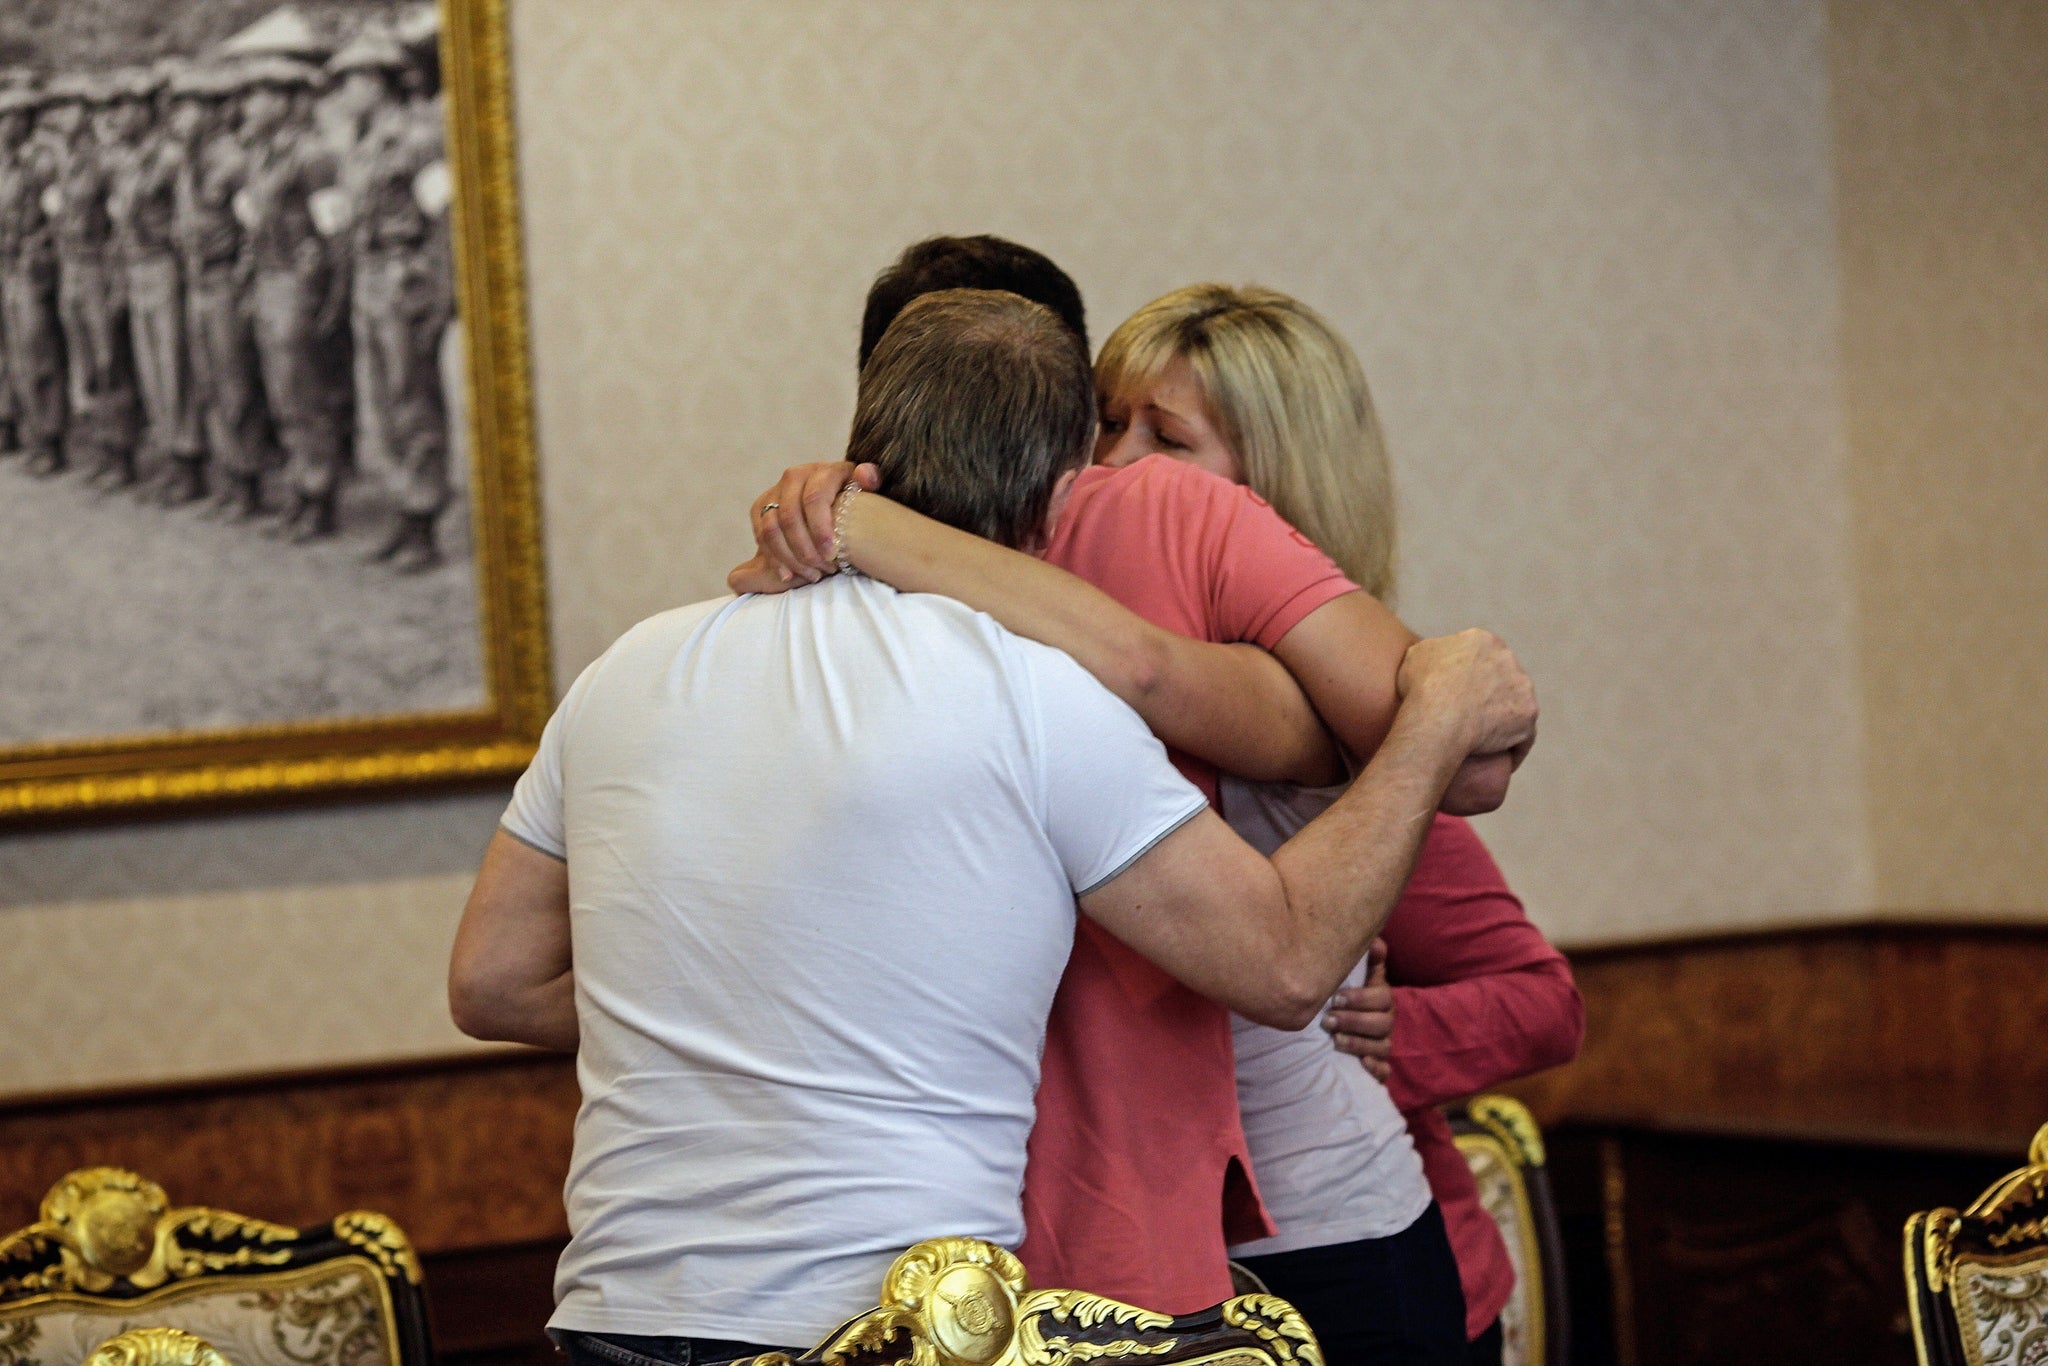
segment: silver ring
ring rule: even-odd
[[[771,501],[762,505],[761,510],[763,514],[777,510],[780,506],[779,502]]]

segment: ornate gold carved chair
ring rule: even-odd
[[[1322,1366],[1321,1352],[1311,1331],[1290,1304],[1270,1295],[1241,1295],[1202,1313],[1172,1317],[1075,1290],[1032,1290],[1021,1262],[1005,1249],[976,1239],[942,1238],[919,1243],[897,1259],[884,1278],[879,1307],[846,1322],[818,1346],[794,1359],[777,1352],[738,1366],[891,1366],[1071,1366],[1099,1360],[1155,1366]]]
[[[1477,1183],[1481,1203],[1499,1226],[1516,1271],[1517,1285],[1502,1314],[1504,1366],[1564,1366],[1569,1334],[1561,1239],[1545,1163],[1545,1152],[1540,1132],[1528,1109],[1509,1096],[1488,1094],[1473,1098],[1451,1115],[1454,1138]]]
[[[1904,1259],[1912,1329],[1921,1366],[2048,1366],[2048,1124],[2034,1135],[2026,1165],[1996,1182],[1962,1213],[1946,1207],[1911,1215],[1904,1229]]]
[[[220,1356],[235,1366],[432,1366],[418,1260],[402,1232],[387,1217],[366,1211],[347,1212],[328,1224],[296,1229],[202,1207],[171,1208],[162,1187],[125,1169],[98,1167],[73,1171],[44,1196],[39,1222],[0,1240],[0,1366],[216,1366]],[[179,1361],[153,1354],[168,1347],[135,1345],[131,1357],[101,1361],[94,1348],[142,1327],[184,1330],[219,1349],[214,1360]]]

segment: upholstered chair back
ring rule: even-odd
[[[1905,1226],[1904,1248],[1911,1323],[1921,1366],[2048,1366],[2048,1124],[2034,1135],[2027,1164],[1995,1183],[1964,1211],[1942,1208],[1912,1215]]]
[[[44,1197],[38,1222],[0,1240],[0,1366],[83,1366],[108,1341],[135,1329],[178,1329],[203,1341],[234,1366],[432,1366],[418,1260],[403,1233],[383,1215],[362,1211],[343,1214],[329,1223],[300,1230],[205,1207],[173,1208],[159,1185],[122,1168],[98,1167],[74,1171],[57,1182]],[[155,1357],[98,1366],[164,1366]]]
[[[1569,1332],[1560,1234],[1551,1194],[1541,1133],[1528,1109],[1509,1096],[1488,1094],[1473,1098],[1451,1116],[1454,1138],[1477,1183],[1481,1203],[1500,1228],[1516,1273],[1516,1288],[1501,1314],[1504,1366],[1564,1366]]]

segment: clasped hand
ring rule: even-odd
[[[776,484],[751,504],[750,519],[758,553],[729,572],[727,583],[733,593],[779,593],[799,583],[814,583],[836,571],[835,499],[850,481],[872,492],[879,488],[881,471],[874,465],[841,461],[809,463],[788,468]]]

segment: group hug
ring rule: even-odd
[[[1536,736],[1535,690],[1505,643],[1483,629],[1421,640],[1394,614],[1394,486],[1367,382],[1351,346],[1309,306],[1268,288],[1191,285],[1144,305],[1091,353],[1080,291],[1050,259],[996,237],[918,242],[874,281],[862,318],[857,399],[843,460],[792,467],[748,509],[758,553],[729,576],[734,595],[660,613],[627,630],[567,690],[487,850],[454,944],[448,991],[456,1024],[470,1035],[575,1052],[580,1093],[552,1335],[573,1366],[704,1366],[811,1346],[872,1300],[890,1262],[920,1239],[967,1235],[1016,1251],[1035,1285],[1074,1287],[1168,1314],[1194,1313],[1233,1295],[1233,1262],[1301,1311],[1331,1364],[1498,1362],[1514,1268],[1438,1106],[1573,1057],[1584,1019],[1567,961],[1533,926],[1466,817],[1498,808]]]

